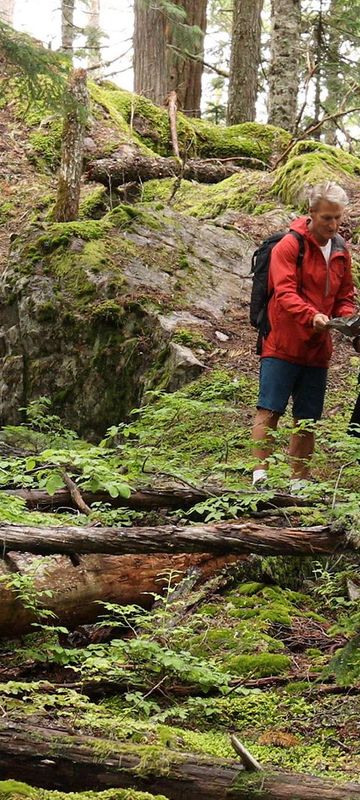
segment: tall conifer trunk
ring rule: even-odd
[[[261,15],[263,0],[235,0],[233,11],[232,36],[230,66],[229,94],[227,119],[228,125],[251,121],[255,119],[258,84],[258,72],[260,60],[261,30]]]
[[[89,5],[89,12],[87,28],[88,29],[87,36],[88,58],[87,56],[88,68],[100,63],[101,59],[100,40],[100,0],[90,0]]]
[[[166,19],[160,9],[153,7],[153,4],[148,5],[142,0],[135,0],[134,7],[134,35],[133,39],[134,45],[134,89],[135,93],[144,95],[157,105],[164,105],[167,94],[166,51]]]
[[[199,60],[187,59],[171,50],[171,46],[167,48],[167,92],[175,90],[180,109],[189,116],[200,117],[200,110],[203,66],[202,62],[203,56],[203,45],[207,22],[207,8],[208,0],[174,0],[174,4],[183,8],[186,13],[186,24],[190,26],[197,26],[203,32],[203,36],[193,43],[189,42],[188,48],[184,48],[181,33],[182,29],[169,26],[167,31],[168,37],[167,45],[174,45],[180,49],[188,49],[192,55],[198,56]]]
[[[179,108],[190,116],[200,116],[203,45],[203,41],[206,29],[207,0],[171,0],[171,5],[181,7],[187,13],[183,23],[177,25],[165,10],[160,2],[154,3],[147,0],[134,0],[134,91],[151,99],[155,104],[164,105],[170,91],[176,91]],[[193,37],[188,26],[196,26],[203,31],[203,36]],[[186,58],[186,51],[200,59]]]
[[[74,18],[75,0],[61,0],[61,48],[70,54],[73,49],[75,35],[74,22]]]
[[[14,12],[15,6],[15,0],[0,0],[0,19],[10,25],[13,25]]]
[[[271,30],[271,56],[269,76],[269,123],[282,127],[290,131],[294,130],[296,122],[297,103],[299,76],[299,53],[300,21],[300,0],[271,0],[272,13]]]

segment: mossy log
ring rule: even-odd
[[[211,553],[215,555],[247,555],[252,553],[262,555],[323,555],[356,550],[356,543],[347,536],[344,530],[325,525],[305,528],[290,528],[275,526],[269,526],[254,522],[239,522],[235,521],[201,525],[117,528],[105,527],[101,528],[64,526],[54,527],[41,527],[0,523],[0,544],[3,555],[9,551],[30,552],[44,555],[56,553],[68,554],[103,553],[115,555],[161,553]]]
[[[220,496],[230,491],[224,487],[217,489],[198,488],[169,486],[162,488],[151,487],[147,488],[140,488],[132,492],[129,498],[111,496],[106,492],[98,492],[94,493],[82,490],[81,493],[83,501],[89,506],[98,502],[110,504],[112,508],[126,507],[136,510],[146,511],[160,509],[188,509],[212,496]],[[50,510],[62,507],[76,507],[70,491],[66,489],[60,489],[50,496],[45,490],[31,489],[6,489],[3,494],[22,498],[29,509],[39,509]],[[306,506],[313,505],[309,499],[301,498],[285,494],[269,494],[269,500],[259,496],[257,507],[257,511],[279,508]],[[250,493],[233,491],[232,494],[238,494],[240,499]]]
[[[154,157],[147,157],[130,151],[123,153],[117,157],[96,160],[89,164],[87,170],[87,179],[104,185],[111,188],[130,182],[145,182],[150,180],[181,176],[187,180],[202,183],[211,184],[220,182],[234,174],[240,172],[246,167],[258,170],[267,169],[267,165],[259,159],[244,156],[227,159],[190,159],[183,164],[181,160],[176,158]]]
[[[125,743],[82,735],[66,728],[56,729],[17,723],[8,723],[0,721],[0,771],[3,779],[11,778],[26,781],[36,786],[67,791],[101,790],[110,786],[114,788],[132,788],[166,795],[170,800],[235,800],[347,800],[360,800],[360,784],[339,784],[308,775],[258,772],[246,772],[238,761],[175,751],[169,748]]]
[[[95,621],[99,615],[101,607],[97,601],[118,603],[124,605],[136,603],[142,606],[151,605],[152,601],[151,593],[159,593],[159,574],[169,568],[169,557],[160,554],[146,557],[142,556],[126,556],[88,555],[81,558],[78,566],[74,566],[68,556],[56,556],[39,561],[31,556],[12,552],[4,561],[0,562],[0,574],[3,578],[11,575],[13,571],[25,575],[34,575],[34,586],[40,594],[44,589],[52,591],[52,596],[45,599],[44,604],[55,613],[58,620],[70,628]],[[15,594],[7,589],[6,583],[0,583],[0,636],[18,635],[29,628],[34,619],[29,610],[17,599]],[[189,568],[196,568],[198,575],[197,583],[201,583],[238,558],[229,556],[215,557],[207,555],[176,555],[171,558],[171,567],[174,571],[174,583],[179,582]]]

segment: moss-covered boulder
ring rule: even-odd
[[[18,409],[35,397],[46,394],[53,399],[55,408],[72,428],[92,436],[100,436],[108,426],[124,419],[133,407],[140,405],[145,390],[156,388],[173,390],[200,374],[204,368],[203,357],[191,352],[191,342],[171,342],[172,335],[189,319],[194,329],[219,326],[228,308],[248,295],[249,285],[243,278],[248,274],[253,243],[213,224],[186,219],[169,208],[152,207],[147,204],[134,206],[119,205],[100,219],[89,219],[65,224],[44,222],[13,241],[7,269],[1,279],[0,338],[1,375],[1,415],[4,422],[18,421]]]

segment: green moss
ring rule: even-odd
[[[256,655],[241,655],[229,658],[226,662],[226,669],[235,674],[246,677],[265,677],[273,675],[278,675],[286,673],[290,667],[291,661],[289,657],[281,654],[260,653]]]
[[[60,163],[62,134],[62,130],[63,124],[61,119],[53,119],[47,126],[29,134],[29,142],[31,146],[30,159],[40,171],[49,170],[53,172],[56,171]]]
[[[247,583],[243,583],[238,586],[236,590],[236,595],[244,595],[251,596],[258,593],[264,588],[264,584],[257,582],[249,582]],[[237,599],[235,595],[234,600]]]
[[[7,221],[12,218],[15,212],[15,203],[9,200],[0,203],[0,224],[6,224]]]
[[[0,800],[19,800],[24,797],[34,798],[34,800],[167,800],[163,795],[153,795],[146,792],[138,791],[131,789],[110,789],[103,791],[67,792],[46,790],[37,788],[35,789],[25,784],[15,781],[10,780],[8,781],[0,781]]]
[[[124,307],[115,301],[111,300],[107,300],[93,306],[91,310],[91,317],[92,321],[102,323],[104,322],[116,326],[122,324],[125,312]]]
[[[177,116],[177,128],[180,152],[188,157],[217,158],[233,156],[258,159],[266,165],[274,151],[284,150],[291,138],[286,131],[267,125],[256,123],[223,127],[198,119],[191,119],[179,112]],[[91,95],[96,102],[106,109],[125,141],[135,141],[143,152],[149,154],[155,152],[167,156],[172,156],[172,148],[168,112],[163,108],[156,106],[145,97],[133,94],[108,83],[101,86],[90,85]]]
[[[97,186],[96,188],[86,194],[81,200],[79,207],[79,219],[81,220],[95,217],[108,210],[108,204],[106,199],[107,192],[105,186]]]
[[[172,207],[176,210],[200,219],[212,219],[229,209],[251,214],[258,214],[275,207],[275,203],[269,192],[271,184],[270,176],[254,170],[244,170],[216,184],[211,185],[197,184],[183,180],[172,202]],[[147,202],[163,199],[166,203],[171,194],[173,186],[173,179],[165,179],[161,181],[149,181],[144,185],[143,200]]]
[[[36,798],[36,790],[25,784],[14,780],[8,780],[4,781],[0,781],[0,800],[16,800],[25,797],[32,798]]]
[[[188,347],[196,349],[200,348],[204,350],[208,350],[212,347],[211,343],[206,340],[200,333],[194,330],[184,329],[177,329],[173,335],[172,338],[173,341]]]
[[[298,142],[291,151],[286,162],[275,171],[272,189],[273,193],[280,197],[284,203],[305,211],[307,207],[304,189],[317,183],[326,180],[334,181],[340,183],[347,179],[357,177],[360,173],[360,159],[353,156],[338,148],[312,141]]]

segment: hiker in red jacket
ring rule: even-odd
[[[326,386],[327,370],[332,351],[332,341],[327,325],[331,317],[347,316],[354,314],[354,288],[351,273],[351,258],[345,242],[338,231],[348,199],[344,190],[335,183],[326,182],[313,187],[311,191],[309,216],[296,219],[289,227],[304,236],[304,254],[301,268],[296,268],[300,242],[291,234],[282,238],[272,251],[269,273],[269,295],[268,314],[271,330],[262,343],[259,396],[253,430],[253,437],[258,464],[253,475],[253,485],[267,478],[267,459],[271,452],[272,432],[276,430],[280,416],[285,412],[290,396],[293,402],[294,427],[302,420],[316,421],[321,417]],[[290,451],[292,471],[291,490],[302,488],[310,475],[310,461],[314,448],[313,426],[301,427],[291,436]]]

